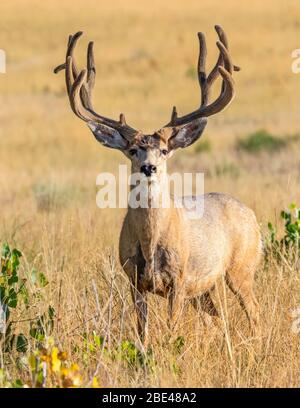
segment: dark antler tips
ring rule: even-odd
[[[80,37],[83,33],[83,31],[79,31],[75,33],[73,37],[77,37],[76,38]]]
[[[125,116],[122,112],[120,115],[120,117],[119,121],[122,126],[126,126],[126,121]]]
[[[64,62],[63,64],[61,64],[58,66],[54,68],[53,72],[56,74],[62,70],[65,69],[66,65]]]
[[[198,37],[199,41],[201,44],[205,43],[205,37],[204,33],[200,32],[198,32]]]
[[[171,123],[174,124],[175,124],[176,120],[178,116],[177,110],[176,106],[173,106],[171,118]]]

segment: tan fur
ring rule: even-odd
[[[224,276],[231,290],[235,293],[246,312],[253,329],[258,329],[258,305],[253,292],[254,273],[261,259],[261,236],[254,212],[235,199],[225,194],[211,193],[204,195],[204,214],[202,218],[194,220],[189,219],[185,208],[129,208],[123,224],[120,239],[120,261],[132,284],[132,291],[138,314],[139,331],[142,341],[146,342],[147,318],[147,291],[169,298],[169,316],[171,329],[176,323],[185,298],[191,299],[194,306],[202,303],[201,310],[215,317],[217,313],[208,293],[214,286],[219,277]],[[166,170],[166,163],[156,151],[162,147],[160,143],[158,147],[148,147],[143,153],[143,160],[133,159],[132,171],[137,171],[145,161],[157,165],[157,175],[150,177],[149,183],[160,184]],[[203,303],[204,299],[209,303],[208,309]],[[138,142],[134,145],[138,149]]]

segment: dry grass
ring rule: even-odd
[[[35,301],[27,313],[29,318],[52,303],[57,313],[53,337],[85,369],[87,379],[98,368],[97,374],[103,386],[239,386],[254,387],[299,386],[300,337],[291,332],[291,310],[300,305],[299,266],[271,261],[258,271],[256,289],[262,311],[263,331],[263,349],[258,352],[248,335],[247,323],[236,302],[229,294],[225,303],[222,282],[214,295],[229,324],[227,340],[203,329],[193,311],[187,308],[176,337],[184,334],[185,345],[176,353],[166,330],[164,301],[151,297],[151,321],[154,368],[134,368],[105,356],[101,350],[90,352],[84,336],[95,332],[107,337],[110,350],[123,339],[137,340],[127,281],[117,262],[117,241],[124,210],[98,210],[95,203],[96,177],[100,171],[117,171],[118,164],[126,162],[120,154],[98,146],[86,128],[70,111],[65,95],[63,75],[54,76],[51,69],[63,60],[67,35],[81,29],[87,34],[78,50],[82,62],[88,39],[94,39],[98,74],[95,92],[95,105],[103,113],[114,117],[123,110],[129,122],[145,130],[153,130],[168,120],[171,107],[176,102],[180,112],[186,112],[198,104],[197,82],[193,76],[197,53],[196,31],[207,32],[211,64],[216,58],[214,24],[219,23],[227,30],[234,59],[243,69],[236,74],[237,98],[227,111],[210,120],[205,137],[212,145],[211,151],[196,154],[194,147],[176,154],[170,164],[170,169],[205,171],[205,190],[228,192],[253,208],[264,231],[268,219],[277,222],[279,211],[292,201],[300,202],[299,179],[299,140],[295,140],[279,152],[253,155],[236,151],[235,141],[260,128],[265,128],[281,137],[298,132],[300,77],[291,73],[291,50],[299,48],[298,21],[300,6],[298,1],[251,1],[251,7],[236,0],[229,0],[224,4],[216,1],[152,2],[136,1],[76,1],[76,7],[66,0],[43,3],[32,0],[25,2],[13,0],[2,5],[1,48],[7,52],[7,75],[0,75],[0,241],[6,240],[21,249],[26,256],[21,267],[24,274],[34,265],[44,272],[49,281],[44,301]],[[26,376],[16,368],[16,355],[10,355],[4,368],[14,377]]]

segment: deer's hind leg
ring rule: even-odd
[[[201,317],[205,326],[210,326],[212,323],[218,326],[219,316],[219,314],[211,298],[211,296],[209,292],[205,292],[205,293],[201,295],[191,299],[191,303],[192,305],[199,314],[200,312],[200,317]]]
[[[139,337],[141,342],[143,346],[147,346],[148,338],[148,312],[147,297],[147,293],[145,292],[140,292],[135,286],[131,286],[131,293],[133,301],[137,315],[137,328]]]
[[[183,289],[179,286],[180,287],[174,287],[171,291],[168,296],[168,325],[169,329],[171,332],[175,332],[178,326],[179,320],[180,317],[183,311],[185,296]]]
[[[260,336],[259,309],[259,305],[254,293],[253,289],[254,277],[254,273],[252,268],[247,267],[242,270],[235,271],[231,271],[226,274],[226,282],[228,286],[233,293],[237,298],[242,308],[245,312],[249,321],[252,331],[255,336]]]

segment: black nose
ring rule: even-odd
[[[143,173],[148,177],[152,176],[151,175],[151,174],[156,173],[157,169],[156,166],[149,164],[150,165],[145,165],[141,166],[141,169],[140,169],[142,173]]]

